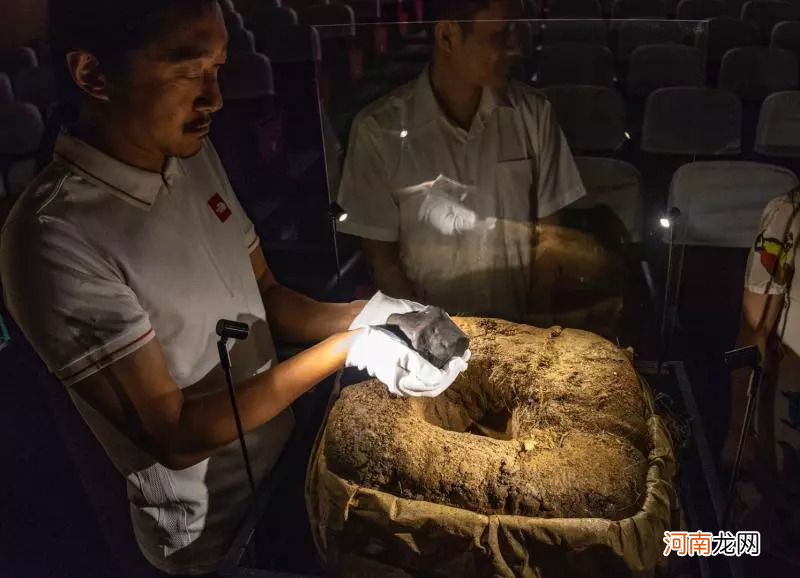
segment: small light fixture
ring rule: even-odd
[[[332,202],[330,205],[329,212],[332,219],[337,222],[342,223],[346,221],[348,217],[348,214],[343,207],[336,202]]]
[[[408,136],[408,131],[405,129],[403,129],[400,133],[400,137],[404,139]]]
[[[624,135],[627,140],[631,140],[631,136],[629,132],[625,130]]]
[[[676,207],[671,207],[668,212],[662,215],[659,220],[660,226],[665,229],[672,228],[673,224],[677,222],[681,215],[680,210]]]

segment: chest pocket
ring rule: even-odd
[[[536,204],[531,204],[531,199],[535,199],[533,188],[533,159],[521,159],[511,161],[497,162],[495,175],[498,207],[497,217],[510,220],[521,221],[536,220]]]

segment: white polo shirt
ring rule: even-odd
[[[399,243],[401,261],[406,274],[429,302],[451,312],[490,315],[520,320],[525,317],[530,276],[532,221],[555,213],[586,194],[577,167],[547,99],[531,88],[513,81],[502,94],[485,88],[480,106],[470,130],[462,130],[447,119],[435,98],[427,68],[419,78],[364,109],[353,122],[338,201],[349,212],[348,220],[339,225],[339,231],[370,239]],[[420,209],[427,194],[444,194],[475,212],[479,220],[498,218],[496,226],[453,235],[444,233],[429,225],[422,217]]]
[[[53,163],[38,176],[16,204],[3,230],[0,259],[1,272],[8,308],[48,368],[67,386],[73,401],[120,472],[126,477],[133,525],[141,549],[152,564],[169,573],[205,573],[217,569],[247,511],[249,490],[238,442],[230,444],[205,461],[181,471],[172,471],[157,463],[73,392],[73,385],[157,337],[164,350],[170,374],[187,397],[226,387],[216,348],[215,323],[223,317],[251,324],[251,338],[232,349],[236,381],[267,369],[277,359],[249,254],[259,243],[254,227],[237,201],[214,149],[207,141],[197,155],[187,159],[170,159],[163,174],[151,173],[119,162],[64,132],[58,137]],[[294,426],[289,410],[247,436],[254,471],[259,480],[271,470]]]

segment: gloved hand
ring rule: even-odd
[[[426,306],[412,301],[392,298],[378,291],[368,302],[350,325],[349,330],[352,330],[364,327],[385,324],[389,316],[393,314],[414,312],[423,310]]]
[[[451,359],[444,369],[440,370],[424,359],[397,337],[382,329],[365,327],[354,341],[347,356],[346,367],[354,367],[366,372],[384,383],[392,394],[403,396],[414,396],[434,397],[439,395],[452,385],[456,378],[467,366],[471,354],[468,349],[463,356]]]
[[[483,220],[479,219],[476,213],[461,203],[446,196],[434,193],[428,193],[422,202],[418,211],[418,218],[420,222],[426,223],[443,234],[450,236],[475,230],[490,230],[494,228],[496,221],[496,217]]]

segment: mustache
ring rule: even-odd
[[[190,130],[199,128],[211,123],[211,115],[206,116],[200,117],[184,125],[185,128]]]

